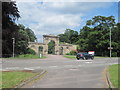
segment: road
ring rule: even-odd
[[[59,55],[48,55],[47,58],[43,59],[21,59],[15,60],[17,59],[12,59],[2,60],[2,69],[3,71],[12,70],[35,70],[39,72],[40,69],[45,69],[47,72],[47,74],[42,78],[31,85],[27,85],[23,88],[108,88],[106,82],[104,72],[105,67],[109,66],[107,65],[117,64],[118,62],[118,58],[113,58],[110,60],[109,58],[105,58],[90,60],[83,60],[69,59]]]

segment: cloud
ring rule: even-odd
[[[20,12],[21,17],[18,21],[18,23],[21,23],[31,28],[35,33],[40,42],[41,42],[42,35],[47,34],[54,34],[56,35],[64,32],[65,29],[68,28],[72,29],[81,25],[84,20],[83,16],[84,16],[88,13],[92,11],[93,9],[98,8],[105,8],[109,7],[110,3],[109,5],[106,5],[106,3],[97,3],[99,2],[94,3],[88,2],[84,3],[76,2],[17,2],[17,5]]]

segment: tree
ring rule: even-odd
[[[25,28],[25,26],[21,24],[17,25],[19,26],[18,35],[19,38],[15,38],[17,39],[16,42],[16,46],[15,44],[16,48],[15,46],[16,50],[15,53],[18,54],[27,54],[29,52],[30,54],[30,51],[33,51],[28,49],[28,42],[34,42],[36,39],[36,37],[34,33],[31,29],[27,28]],[[33,53],[31,53],[31,54],[32,54]]]
[[[12,39],[13,37],[17,37],[18,34],[17,31],[19,27],[15,24],[15,20],[19,18],[20,17],[18,9],[16,6],[17,5],[13,2],[2,2],[2,54],[5,56],[11,56],[12,52]]]
[[[72,44],[75,44],[78,39],[78,32],[70,29],[66,29],[64,33],[65,34],[61,34],[57,35],[60,36],[60,42],[64,42]]]
[[[85,26],[80,30],[80,37],[78,42],[77,42],[81,47],[83,49],[86,51],[93,50],[96,52],[96,55],[109,56],[109,50],[107,49],[109,46],[109,39],[110,27],[113,27],[115,24],[115,20],[114,16],[104,17],[106,16],[96,16],[94,17],[90,20],[87,21]],[[112,46],[118,46],[116,41],[118,41],[115,37],[114,39],[116,40],[112,40]],[[112,33],[113,35],[111,36],[115,36],[117,33],[117,29],[113,30],[115,28],[112,28]]]
[[[55,54],[55,42],[54,41],[50,41],[48,44],[48,54]]]
[[[31,29],[27,27],[26,29],[25,29],[29,38],[29,42],[33,42],[37,39],[34,33]]]

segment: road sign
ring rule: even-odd
[[[108,49],[112,50],[114,48],[112,47],[108,47]]]

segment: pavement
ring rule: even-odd
[[[14,70],[33,70],[37,72],[40,72],[41,69],[43,69],[47,71],[47,74],[43,77],[30,85],[27,85],[23,87],[25,88],[108,88],[105,78],[104,71],[105,67],[106,67],[109,65],[118,64],[118,58],[111,58],[113,59],[106,58],[102,58],[91,60],[82,60],[70,59],[66,58],[61,55],[48,55],[47,58],[43,59],[7,59],[2,60],[2,69],[3,71]]]

